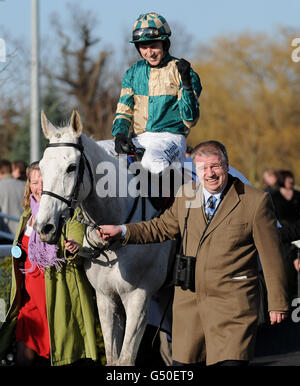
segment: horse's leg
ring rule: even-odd
[[[108,297],[99,292],[96,292],[97,304],[99,316],[104,343],[106,356],[107,366],[113,366],[117,364],[119,356],[121,351],[125,327],[126,321],[126,317],[124,309],[120,301],[116,302],[115,300]]]
[[[126,326],[122,349],[119,360],[118,365],[123,366],[134,366],[139,346],[146,328],[147,322],[147,311],[149,304],[150,299],[147,295],[145,290],[140,289],[136,289],[136,290],[127,295],[126,299],[122,299],[126,313]]]

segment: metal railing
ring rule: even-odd
[[[10,244],[9,246],[8,244],[2,245],[0,243],[0,258],[3,257],[10,256],[11,252],[10,252],[12,245]],[[6,241],[12,241],[12,243],[14,239],[14,235],[10,233],[2,231],[0,231],[0,239],[4,239]],[[0,218],[4,218],[11,221],[19,222],[19,218],[0,212]]]
[[[4,257],[11,256],[11,251],[12,245],[10,244],[3,244],[5,245],[0,245],[0,259]]]
[[[11,233],[0,231],[0,238],[13,241],[14,239],[14,237]]]

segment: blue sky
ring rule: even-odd
[[[274,35],[276,40],[276,27],[280,25],[295,27],[300,31],[300,0],[294,0],[173,0],[109,0],[86,0],[82,1],[74,0],[40,0],[40,36],[51,36],[52,31],[50,23],[50,17],[55,11],[59,14],[62,20],[66,20],[67,8],[79,3],[82,8],[92,10],[98,17],[100,22],[94,33],[102,38],[102,42],[107,45],[110,41],[117,50],[123,42],[124,31],[130,31],[135,20],[140,13],[155,11],[162,14],[167,20],[171,27],[178,22],[186,28],[186,32],[200,42],[207,42],[213,37],[224,33],[237,32],[246,30],[263,31]],[[20,38],[30,41],[30,16],[31,0],[0,0],[0,26],[14,38]]]

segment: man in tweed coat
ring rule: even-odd
[[[175,364],[193,364],[207,361],[206,365],[218,364],[235,366],[246,365],[253,358],[257,326],[259,299],[258,274],[258,253],[261,261],[268,292],[268,307],[271,324],[280,323],[286,316],[288,306],[285,275],[278,230],[271,200],[268,194],[245,184],[228,174],[228,158],[225,146],[216,141],[208,141],[199,144],[193,151],[192,157],[201,183],[197,186],[193,185],[184,185],[177,195],[172,207],[159,217],[149,221],[118,226],[102,226],[98,233],[105,241],[117,237],[124,237],[123,243],[143,243],[162,242],[167,239],[173,239],[179,234],[183,235],[185,219],[187,217],[187,226],[183,242],[185,256],[196,256],[195,279],[195,292],[176,287],[173,305],[172,356]],[[206,210],[212,194],[215,208],[210,208],[212,218],[208,220]]]

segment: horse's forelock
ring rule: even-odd
[[[77,137],[76,135],[70,126],[61,124],[63,125],[56,127],[56,132],[55,130],[54,134],[51,139],[60,139],[64,137],[65,138],[75,139]]]

